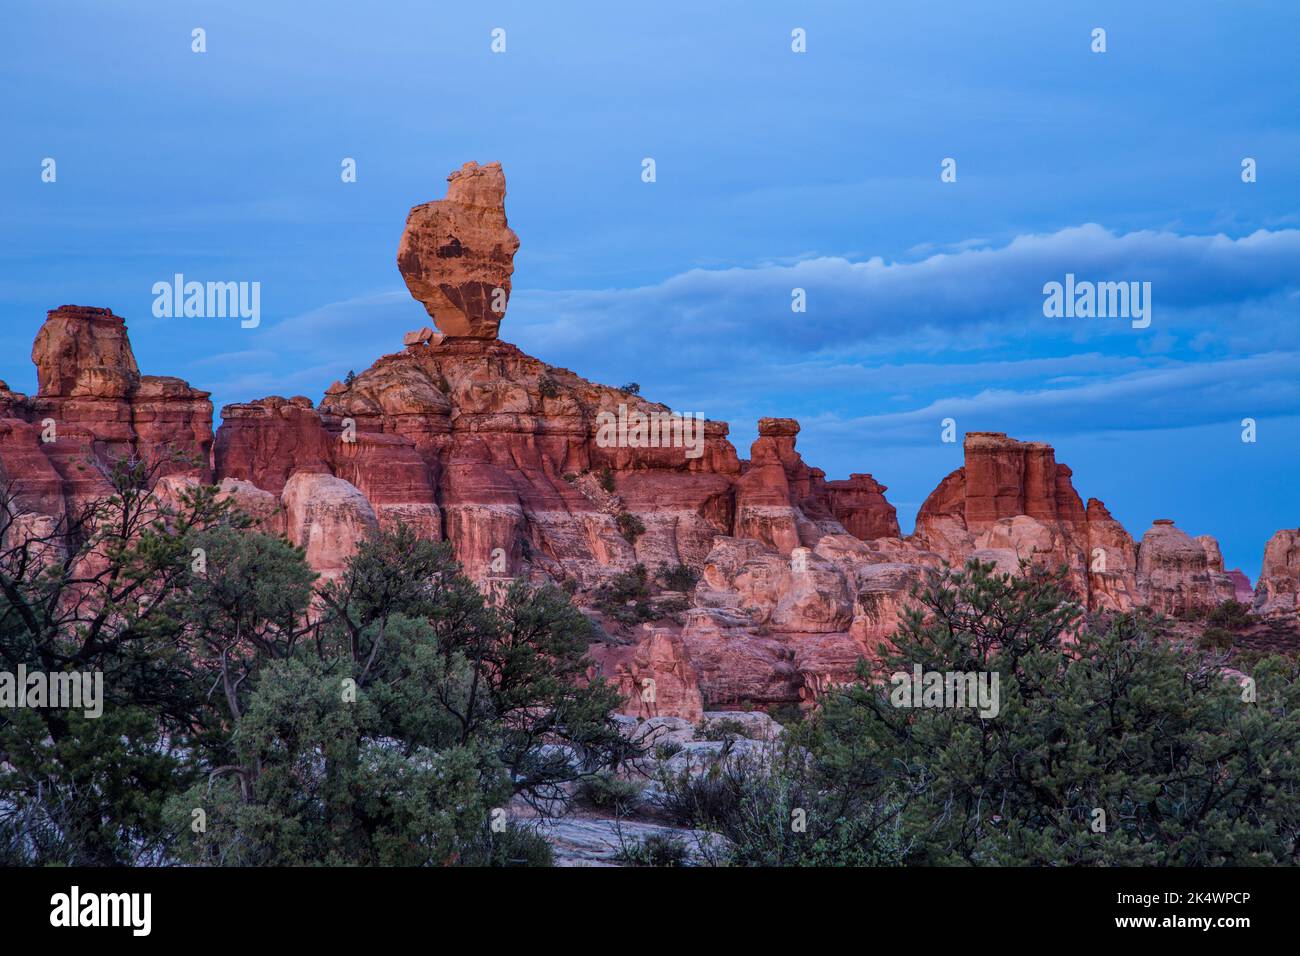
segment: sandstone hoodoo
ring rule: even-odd
[[[1300,611],[1300,529],[1281,529],[1266,544],[1261,572],[1256,591],[1256,609],[1261,613],[1271,616],[1292,613]]]
[[[214,445],[208,396],[177,379],[140,375],[121,319],[106,310],[67,306],[51,312],[32,349],[40,389],[32,399],[0,386],[0,473],[25,513],[9,535],[47,528],[74,502],[104,492],[103,470],[113,454],[163,462],[170,494],[187,483],[214,481],[267,531],[287,535],[325,577],[339,573],[366,533],[403,522],[427,538],[449,540],[466,570],[491,595],[515,578],[559,583],[602,625],[604,636],[591,652],[592,669],[623,689],[627,715],[698,718],[702,711],[811,705],[829,686],[854,679],[858,657],[875,655],[928,569],[977,557],[1013,572],[1023,560],[1068,568],[1068,585],[1087,608],[1125,610],[1144,603],[1169,614],[1196,613],[1248,593],[1249,581],[1225,568],[1213,537],[1193,538],[1161,519],[1137,543],[1098,499],[1083,501],[1051,446],[985,431],[966,434],[963,465],[945,478],[920,507],[913,535],[903,537],[885,487],[865,472],[830,481],[796,449],[800,426],[793,418],[762,418],[747,459],[739,458],[725,422],[705,421],[692,442],[611,440],[601,421],[672,418],[672,409],[537,360],[498,338],[519,241],[505,220],[505,179],[499,164],[468,164],[450,176],[447,198],[413,208],[397,254],[402,276],[439,331],[414,316],[402,348],[327,390],[322,400],[273,396],[225,406]],[[1294,614],[1300,573],[1300,531],[1282,531],[1269,543],[1255,603],[1266,614]],[[188,465],[160,457],[178,449],[195,459]],[[41,440],[46,419],[56,423],[51,442]]]
[[[508,226],[504,209],[505,177],[499,162],[481,166],[471,161],[449,176],[447,197],[412,208],[398,250],[398,266],[413,297],[422,303],[438,329],[446,335],[495,339],[508,302],[514,255],[519,246],[519,238]]]
[[[105,495],[109,486],[103,473],[113,458],[141,460],[159,475],[191,475],[203,481],[211,481],[212,409],[208,393],[194,389],[176,377],[141,375],[130,345],[124,320],[107,309],[66,305],[50,312],[36,336],[31,355],[37,371],[38,392],[33,397],[14,392],[0,382],[0,475],[14,495],[13,508],[30,510],[21,523],[29,523],[35,515],[58,518],[83,502]]]
[[[1156,610],[1170,614],[1181,614],[1191,611],[1208,610],[1227,600],[1235,599],[1236,591],[1232,579],[1224,573],[1217,543],[1212,538],[1195,540],[1176,527],[1171,519],[1157,519],[1143,537],[1138,547],[1138,582],[1141,601]]]

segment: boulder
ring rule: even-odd
[[[354,486],[340,478],[328,474],[297,472],[286,482],[281,498],[286,517],[287,536],[291,542],[305,550],[307,560],[316,571],[326,578],[335,577],[341,574],[363,540],[377,531],[378,523],[374,510],[363,494]]]

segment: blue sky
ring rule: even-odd
[[[832,3],[411,3],[8,0],[0,17],[3,142],[0,157],[0,377],[22,391],[35,389],[29,346],[46,310],[64,303],[109,306],[126,318],[143,371],[183,376],[223,404],[275,393],[319,396],[331,381],[400,346],[401,333],[426,321],[397,274],[394,254],[408,207],[444,195],[446,174],[468,159],[505,165],[510,222],[522,240],[503,337],[543,359],[612,385],[637,380],[646,396],[727,421],[743,456],[763,414],[800,418],[799,449],[832,477],[868,471],[888,485],[906,531],[922,498],[960,461],[960,447],[940,442],[941,420],[1053,443],[1084,497],[1099,496],[1137,537],[1159,516],[1220,538],[1227,562],[1256,575],[1267,536],[1300,520],[1294,477],[1300,456],[1300,85],[1294,80],[1300,21],[1294,2]],[[1041,286],[1070,272],[1088,280],[1152,282],[1152,326],[1140,330],[1119,319],[1045,319]],[[247,330],[231,319],[154,319],[151,287],[178,272],[197,280],[261,282],[263,324]],[[807,289],[807,313],[790,312],[791,288]],[[340,182],[342,158],[357,159],[358,182]],[[807,54],[790,52],[792,28],[807,30]],[[957,182],[940,182],[942,158],[957,159]],[[207,53],[191,53],[192,28],[207,30]],[[1240,441],[1244,417],[1258,420],[1258,442]],[[1090,52],[1092,28],[1107,30],[1107,52]],[[1242,158],[1257,160],[1258,182],[1241,182]],[[506,53],[490,52],[492,28],[506,29]],[[657,182],[641,182],[642,158],[656,159]],[[57,160],[57,182],[40,181],[43,158]]]

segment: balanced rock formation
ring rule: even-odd
[[[626,714],[694,716],[700,709],[809,705],[830,687],[856,679],[857,660],[878,654],[928,570],[978,557],[1013,572],[1023,560],[1068,567],[1068,583],[1091,609],[1126,610],[1147,599],[1171,613],[1221,600],[1232,580],[1209,557],[1209,546],[1156,531],[1140,549],[1099,500],[1083,502],[1050,445],[979,432],[966,435],[964,466],[947,477],[921,507],[914,535],[903,538],[883,485],[864,472],[831,482],[795,448],[800,424],[789,418],[762,418],[747,460],[737,456],[724,422],[684,422],[667,407],[542,363],[496,338],[508,285],[517,240],[505,221],[501,167],[470,164],[452,175],[447,199],[411,210],[398,262],[409,287],[443,334],[426,327],[406,335],[402,351],[386,355],[345,383],[335,382],[315,410],[302,400],[270,399],[225,409],[217,443],[217,474],[250,482],[278,496],[297,475],[332,475],[351,518],[319,534],[332,543],[313,559],[337,566],[350,538],[369,525],[352,490],[370,505],[376,526],[402,520],[429,537],[449,540],[465,570],[493,595],[511,578],[563,582],[611,634],[591,651],[597,671],[624,689]],[[640,636],[630,639],[601,594],[641,565],[647,577],[684,565],[699,582]],[[662,423],[653,441],[625,425],[633,421]],[[300,519],[285,516],[291,538],[305,540]]]
[[[422,303],[438,328],[446,335],[495,339],[508,302],[514,255],[520,240],[508,226],[504,209],[505,177],[499,162],[481,166],[471,161],[449,176],[447,197],[411,209],[398,251],[398,266],[413,297]]]

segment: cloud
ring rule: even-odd
[[[1232,440],[1238,440],[1237,425],[1246,416],[1260,420],[1290,416],[1300,409],[1300,379],[1294,371],[1300,366],[1300,352],[1279,352],[1203,364],[1179,364],[1066,387],[1019,390],[991,387],[970,396],[938,400],[905,412],[863,416],[851,419],[823,416],[814,421],[819,432],[831,437],[868,436],[878,444],[932,444],[942,418],[954,417],[960,430],[1000,430],[1022,437],[1053,437],[1110,430],[1126,432],[1188,428],[1214,422],[1229,424]]]
[[[714,270],[693,269],[641,287],[550,291],[515,289],[502,332],[529,353],[603,383],[640,382],[647,396],[731,422],[741,443],[759,414],[794,414],[828,438],[850,434],[903,444],[928,441],[938,419],[954,416],[963,428],[1041,435],[1183,427],[1279,414],[1300,407],[1296,360],[1300,349],[1300,230],[1262,230],[1237,238],[1149,230],[1120,234],[1090,223],[1050,233],[1023,235],[996,246],[979,239],[948,244],[945,251],[906,261],[810,257]],[[238,388],[261,385],[318,394],[334,379],[400,347],[402,333],[429,321],[403,288],[332,303],[262,328],[254,352],[241,356],[235,374],[214,389],[228,401]],[[1124,319],[1045,319],[1041,286],[1068,273],[1096,281],[1150,281],[1154,306],[1152,328],[1134,331]],[[790,311],[792,288],[807,290],[808,312]]]
[[[1237,239],[1150,231],[1116,234],[1094,223],[1049,233],[1019,236],[1001,247],[964,248],[911,261],[886,262],[879,256],[856,262],[835,256],[758,267],[687,271],[655,285],[641,288],[552,292],[519,291],[512,302],[507,328],[521,345],[566,351],[640,349],[647,338],[672,342],[677,360],[687,364],[716,360],[718,343],[744,355],[778,347],[783,353],[807,354],[851,348],[888,352],[985,347],[991,340],[1116,338],[1131,345],[1144,334],[1121,320],[1047,319],[1042,315],[1043,285],[1073,272],[1080,280],[1152,282],[1154,321],[1147,335],[1180,331],[1191,321],[1202,332],[1209,309],[1223,322],[1245,308],[1262,317],[1299,311],[1295,293],[1300,284],[1300,230],[1259,231]],[[806,289],[807,313],[791,312],[791,289]]]

